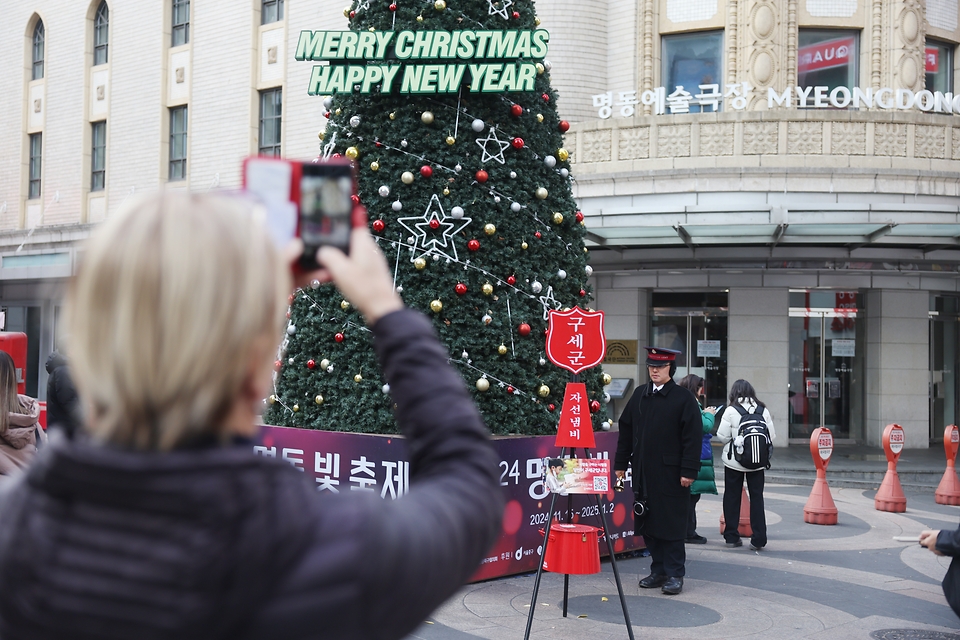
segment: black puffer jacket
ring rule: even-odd
[[[282,462],[253,456],[249,446],[184,450],[168,454],[136,453],[63,440],[46,448],[28,473],[0,498],[0,638],[125,638],[314,638],[375,639],[402,638],[468,578],[499,532],[502,506],[495,455],[474,405],[423,316],[402,310],[382,318],[374,328],[378,353],[397,405],[398,421],[407,438],[411,464],[411,491],[394,502],[367,493],[318,494],[302,474]]]
[[[82,422],[79,398],[65,357],[59,351],[53,351],[44,365],[48,373],[47,392],[47,427],[57,427],[63,429],[71,438],[79,429]]]

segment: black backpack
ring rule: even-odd
[[[754,408],[753,412],[749,412],[738,403],[732,405],[740,415],[738,437],[731,442],[728,452],[728,460],[732,457],[743,467],[748,470],[767,469],[771,467],[771,461],[773,447],[768,428],[763,417],[763,407],[758,405]],[[742,445],[737,445],[737,440],[742,438]]]

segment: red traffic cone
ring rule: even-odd
[[[883,447],[885,451],[888,463],[887,471],[875,497],[875,508],[881,511],[898,513],[906,511],[906,501],[896,468],[898,459],[902,451],[905,439],[902,427],[896,424],[890,424],[885,428],[882,438]]]
[[[750,522],[750,501],[745,487],[742,487],[740,514],[738,529],[739,534],[743,537],[747,537],[752,536],[752,528]],[[720,533],[723,534],[725,526],[725,518],[721,509],[720,522]]]
[[[944,437],[944,445],[947,462],[947,467],[935,493],[935,502],[940,504],[960,506],[960,485],[955,466],[957,451],[960,446],[960,431],[956,425],[951,425],[945,428]]]
[[[827,525],[835,525],[838,521],[838,511],[833,500],[825,477],[825,473],[833,448],[833,439],[831,431],[827,428],[822,427],[814,430],[811,436],[810,445],[811,451],[817,470],[817,476],[810,495],[804,509],[804,522],[812,524]]]

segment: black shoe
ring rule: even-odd
[[[639,587],[644,588],[655,588],[663,586],[668,581],[668,577],[664,575],[652,573],[639,581]]]
[[[732,548],[736,547],[740,547],[744,546],[742,540],[738,539],[739,540],[733,541],[734,542],[728,541],[726,542],[726,546]]]
[[[694,534],[694,535],[686,538],[685,541],[686,543],[695,544],[707,544],[707,538],[698,534]]]
[[[677,595],[682,591],[683,581],[683,577],[669,577],[662,587],[661,592],[667,595]]]
[[[765,545],[757,545],[751,542],[750,547],[751,550],[758,551],[762,549]]]

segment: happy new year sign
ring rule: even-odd
[[[535,61],[546,57],[549,34],[546,30],[482,31],[384,31],[380,32],[334,31],[301,31],[296,54],[297,61],[356,61],[362,64],[338,64],[314,65],[308,87],[309,96],[351,91],[358,86],[360,93],[370,93],[376,87],[385,94],[395,90],[402,94],[433,93],[456,93],[469,73],[470,92],[525,92],[534,90],[538,69]],[[430,60],[434,64],[411,64],[407,62]],[[383,64],[369,64],[380,60]]]

